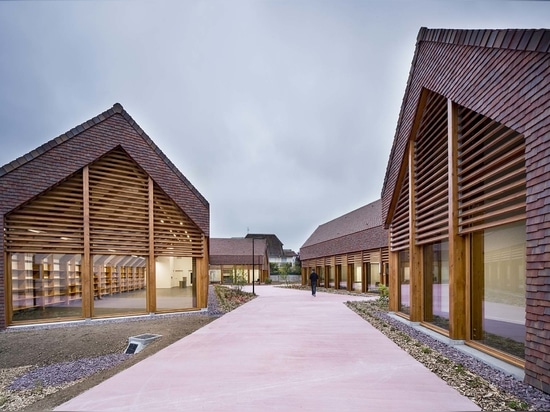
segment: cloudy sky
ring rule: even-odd
[[[0,1],[0,166],[5,164],[111,107],[118,101],[211,204],[211,237],[237,237],[252,233],[275,233],[285,246],[297,251],[317,226],[380,198],[381,188],[419,28],[541,28],[550,26],[550,2],[509,1],[273,0],[185,0],[67,1]]]

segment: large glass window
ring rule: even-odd
[[[329,285],[328,283],[327,287],[334,287],[335,283],[335,275],[336,269],[332,270],[332,268],[331,266],[327,266],[326,269]]]
[[[338,288],[341,289],[346,289],[347,287],[348,267],[348,265],[339,265],[340,275],[340,282]]]
[[[380,268],[380,263],[378,262],[372,262],[368,265],[370,265],[368,280],[368,290],[371,291],[377,291],[379,287],[380,281],[381,283]]]
[[[112,316],[125,314],[146,313],[147,258],[140,256],[108,255],[93,255],[93,299],[94,305],[93,316],[97,317]]]
[[[49,254],[15,253],[11,255],[12,308],[13,312],[12,321],[55,320],[61,318],[77,318],[82,317],[82,292],[81,269],[81,254]]]
[[[526,265],[525,261],[526,247],[525,222],[518,222],[474,233],[472,237],[472,338],[488,346],[520,358],[524,358],[525,326],[525,281]]]
[[[354,264],[354,269],[353,290],[360,291],[361,291],[362,273],[362,266],[359,264],[355,265]]]
[[[423,251],[424,298],[424,321],[431,323],[447,330],[449,329],[449,246],[448,241],[445,241],[424,246]]]
[[[399,290],[399,311],[406,314],[410,314],[410,259],[409,250],[407,249],[399,252],[398,259],[398,268]]]
[[[196,307],[196,289],[194,259],[189,257],[157,257],[155,262],[156,264],[156,298],[157,310],[162,311],[188,309]],[[242,275],[246,276],[244,269],[241,269]],[[252,274],[250,272],[249,281]]]

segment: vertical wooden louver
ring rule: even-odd
[[[525,141],[522,135],[507,127],[472,111],[461,107],[459,111],[459,155],[458,159],[459,167],[458,177],[459,181],[459,228],[461,233],[466,233],[490,227],[522,220],[526,218],[525,207],[526,186],[525,179]]]
[[[82,253],[83,245],[83,225],[82,172],[74,176],[12,212],[6,216],[6,229],[5,233],[6,251],[13,253],[21,252],[36,253],[75,253]]]
[[[447,105],[446,98],[432,92],[428,97],[415,142],[415,206],[416,219],[415,236],[415,243],[418,245],[435,242],[448,237],[448,184]]]
[[[109,255],[116,254],[139,255],[147,255],[148,251],[148,176],[122,149],[110,153],[91,165],[89,169],[90,205],[90,237],[92,253]]]
[[[198,228],[156,184],[154,186],[154,243],[155,255],[160,256],[182,256],[203,257],[203,244],[204,238],[201,232]]]
[[[390,228],[390,245],[391,251],[396,251],[406,249],[409,247],[409,235],[410,231],[409,226],[409,173],[407,172],[402,181],[402,184]]]

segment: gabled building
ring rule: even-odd
[[[275,234],[247,234],[245,238],[250,239],[252,238],[257,239],[264,239],[266,243],[267,251],[270,262],[276,262],[281,260],[284,256],[283,244],[278,238]]]
[[[130,116],[119,103],[112,108],[50,141],[18,159],[0,168],[0,237],[0,328],[23,323],[33,323],[179,311],[207,307],[208,271],[209,204]]]
[[[266,238],[210,238],[210,267],[209,272],[210,282],[217,283],[231,284],[237,282],[239,277],[246,283],[251,283],[254,281],[264,282],[269,276],[269,263]]]
[[[300,256],[302,268],[302,284],[308,284],[310,270],[315,270],[319,276],[320,285],[331,288],[361,291],[377,290],[380,283],[386,284],[387,280],[388,250],[388,236],[387,231],[383,226],[381,218],[381,201],[378,200],[321,225],[313,232],[300,249]]]
[[[451,30],[422,28],[419,34],[382,191],[382,208],[384,223],[390,232],[390,309],[414,322],[420,322],[433,330],[525,368],[525,382],[550,393],[550,142],[550,30]]]

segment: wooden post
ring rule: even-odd
[[[197,271],[195,279],[196,280],[197,306],[199,308],[207,308],[208,304],[208,289],[209,285],[208,268],[208,244],[207,239],[204,235],[202,239],[203,250],[203,254],[202,258],[196,258],[196,271]]]
[[[408,156],[409,178],[409,248],[410,270],[410,312],[409,316],[411,321],[418,322],[422,320],[423,295],[422,290],[423,279],[421,249],[422,248],[415,245],[415,233],[416,221],[414,187],[415,189],[414,158],[414,142],[410,141]]]
[[[452,339],[466,339],[466,278],[465,255],[465,242],[463,237],[459,235],[458,216],[458,106],[449,99],[447,103],[448,121],[448,174],[449,236],[449,294],[450,298],[449,307],[449,337]]]
[[[155,245],[154,240],[154,187],[152,178],[148,176],[148,212],[149,222],[148,226],[149,242],[149,252],[147,269],[146,294],[147,298],[146,309],[148,313],[152,313],[156,312],[156,276],[155,253],[154,249]]]
[[[93,269],[91,262],[90,226],[90,203],[89,180],[89,167],[85,166],[83,169],[83,239],[84,247],[81,265],[82,310],[84,318],[91,318],[93,314],[94,298],[95,290],[94,292]]]
[[[399,312],[399,287],[400,289],[398,272],[399,258],[399,252],[391,252],[390,250],[389,255],[389,310],[393,312]]]

